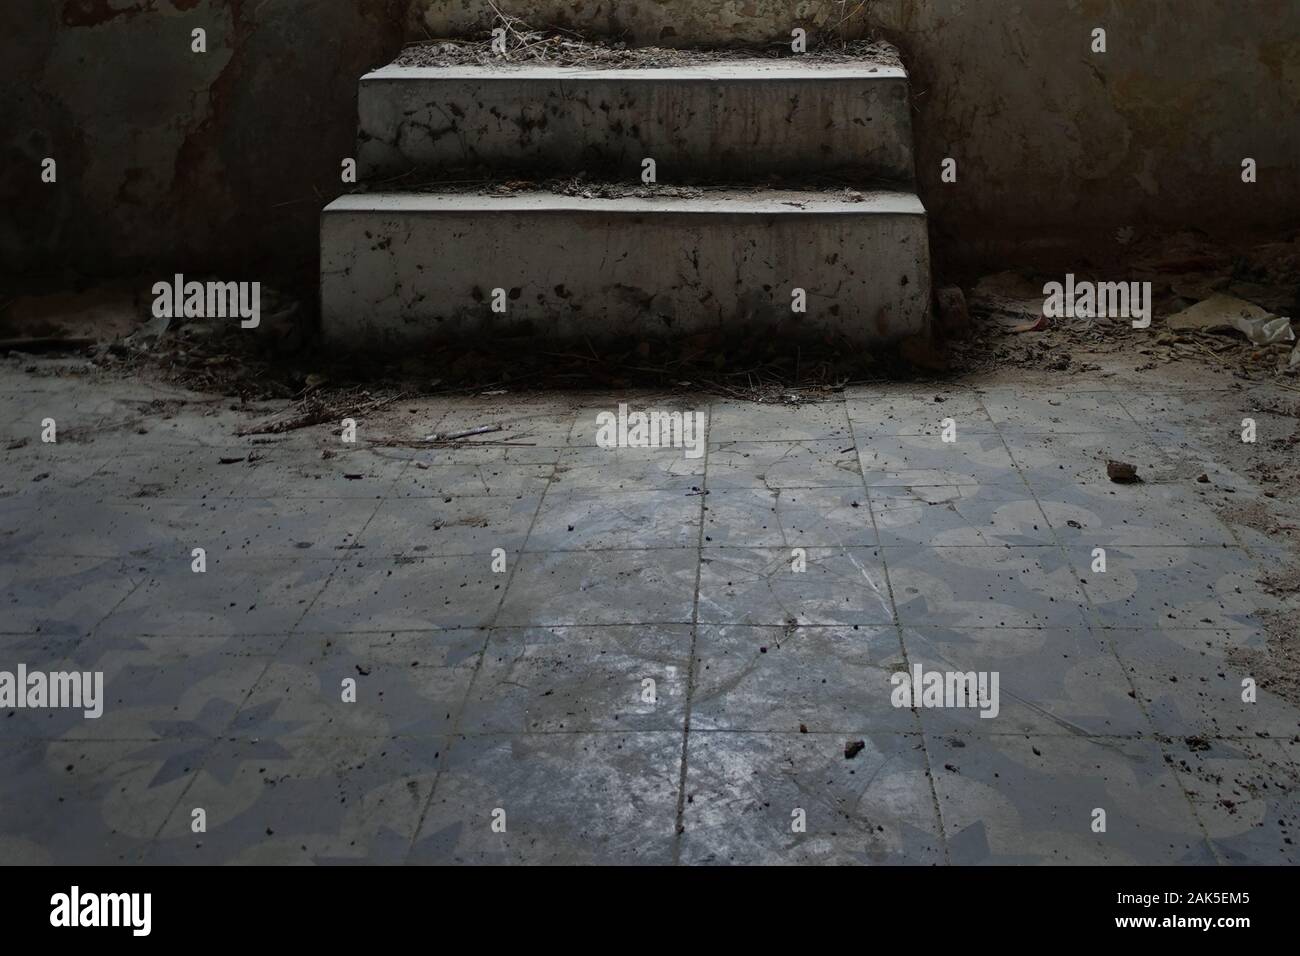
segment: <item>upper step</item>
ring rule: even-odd
[[[709,178],[727,179],[848,173],[851,180],[913,181],[911,126],[905,69],[883,61],[828,62],[793,57],[724,60],[700,66],[598,69],[530,64],[478,66],[389,66],[365,75],[360,82],[358,164],[363,179],[389,178],[410,172],[465,167],[589,174],[637,181],[645,158],[654,158],[659,183]]]

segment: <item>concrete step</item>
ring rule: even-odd
[[[906,71],[885,61],[821,62],[771,58],[723,61],[706,66],[622,69],[538,66],[387,67],[365,75],[360,82],[358,165],[363,176],[372,180],[418,171],[467,166],[599,175],[639,182],[644,157],[655,159],[659,183],[679,183],[693,178],[736,179],[777,174],[796,178],[850,170],[855,180],[913,181],[912,138]]]
[[[341,197],[324,210],[321,228],[322,331],[327,342],[351,348],[383,350],[476,335],[536,335],[555,340],[633,335],[650,338],[719,330],[737,334],[839,334],[856,344],[870,344],[920,332],[928,326],[930,286],[926,215],[918,196],[907,192],[693,191],[686,195],[636,195],[610,199],[530,192],[499,196],[477,194],[363,193]],[[794,289],[806,290],[806,313],[792,312]],[[493,311],[495,289],[504,289],[505,314]]]

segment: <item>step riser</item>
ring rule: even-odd
[[[391,68],[362,78],[359,95],[360,126],[358,164],[365,179],[384,179],[410,172],[483,164],[491,168],[569,174],[580,172],[639,182],[643,158],[654,158],[660,183],[681,182],[692,177],[731,180],[777,174],[795,178],[852,168],[858,176],[908,182],[914,177],[906,74],[886,68],[878,74],[664,79],[665,71],[608,71],[598,74],[547,73],[516,75],[486,72],[474,77],[432,76],[428,70],[395,71]]]
[[[553,210],[483,205],[420,211],[359,207],[361,196],[332,203],[322,218],[322,331],[327,342],[352,348],[387,350],[433,341],[486,334],[531,333],[554,339],[679,336],[705,331],[835,333],[864,346],[920,332],[927,326],[930,282],[925,216],[905,213],[710,213],[611,209]],[[511,295],[505,315],[491,310],[493,288],[505,288]],[[807,313],[791,313],[791,289],[806,289]]]

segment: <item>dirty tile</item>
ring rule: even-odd
[[[822,488],[727,488],[709,492],[704,505],[704,546],[770,547],[823,546],[869,547],[876,543],[876,533],[863,489],[859,486]]]
[[[685,492],[699,489],[704,484],[705,460],[703,454],[694,458],[687,457],[678,449],[634,448],[605,448],[583,446],[564,449],[554,470],[553,491],[650,491],[671,490]]]
[[[1081,584],[1091,606],[1091,617],[1098,626],[1124,628],[1155,628],[1163,626],[1186,628],[1217,628],[1247,626],[1258,623],[1258,614],[1282,607],[1280,599],[1264,592],[1255,560],[1242,549],[1223,547],[1147,547],[1113,546],[1105,549],[1105,572],[1092,572],[1096,557],[1083,546],[1076,550]]]
[[[1276,741],[1255,739],[1226,741],[1194,739],[1174,740],[1165,746],[1172,765],[1180,778],[1195,811],[1223,862],[1238,865],[1295,865],[1300,859],[1300,774]]]
[[[41,494],[64,493],[89,486],[94,475],[107,464],[109,457],[107,450],[94,450],[72,443],[41,443],[39,435],[13,449],[6,443],[4,453],[0,458],[0,499]]]
[[[1023,547],[1056,543],[1050,527],[1032,493],[1019,481],[1005,485],[920,485],[913,487],[879,485],[871,488],[869,497],[874,520],[882,545],[997,546]]]
[[[0,771],[5,781],[5,807],[0,816],[0,840],[5,860],[12,865],[92,865],[136,863],[188,787],[211,741],[177,738],[164,740],[78,741],[0,741]]]
[[[560,491],[552,488],[542,502],[526,546],[529,552],[614,549],[686,548],[698,545],[701,514],[700,496],[677,491]]]
[[[1141,432],[1115,429],[1103,432],[1074,433],[1066,432],[1031,433],[1010,431],[1002,434],[1015,464],[1034,491],[1051,491],[1062,486],[1104,484],[1111,484],[1107,471],[1107,461],[1114,460],[1133,464],[1144,481],[1169,481],[1179,478],[1178,467]]]
[[[878,549],[854,548],[720,548],[705,550],[700,569],[699,596],[699,621],[705,623],[762,625],[811,624],[892,624],[893,616],[883,567]]]
[[[0,633],[39,634],[56,639],[76,638],[86,634],[146,582],[149,572],[118,558],[29,556],[12,553],[0,558]]]
[[[498,626],[541,626],[648,623],[691,623],[698,556],[694,550],[682,549],[526,553],[519,560],[519,565],[496,622]]]
[[[959,431],[954,441],[946,442],[939,436],[918,435],[872,436],[859,445],[860,464],[868,487],[892,486],[1016,484],[1019,478],[1001,437],[995,434]]]
[[[760,487],[770,489],[860,485],[861,479],[854,442],[850,438],[829,440],[749,442],[730,442],[709,446],[706,487],[712,491],[730,488]]]
[[[854,389],[846,403],[848,416],[853,425],[854,434],[866,444],[868,436],[895,435],[939,436],[949,418],[960,433],[991,433],[996,430],[976,391],[938,387],[922,389],[909,387],[905,389]]]
[[[802,626],[767,627],[702,625],[698,628],[691,729],[788,733],[802,730],[814,733],[886,731],[915,732],[918,728],[911,710],[892,706],[890,676],[904,664],[896,628]]]
[[[1216,861],[1174,775],[1155,741],[1059,736],[926,736],[950,860],[955,865],[1011,864],[1126,865],[1138,864],[1211,864]]]
[[[88,486],[96,496],[125,498],[199,500],[227,498],[237,493],[267,453],[256,446],[228,443],[221,446],[203,446],[191,448],[129,446],[122,453],[109,458],[95,474]]]
[[[493,555],[487,553],[474,557],[379,557],[343,562],[302,618],[301,625],[303,631],[353,631],[422,630],[485,626],[491,623],[509,579],[508,567],[519,558],[513,553],[502,556],[502,572],[493,572]]]
[[[495,628],[484,652],[483,664],[466,705],[460,729],[464,734],[614,731],[681,730],[684,726],[691,640],[690,625]]]
[[[205,573],[195,573],[189,560],[133,565],[133,572],[145,579],[99,625],[100,632],[116,634],[152,634],[196,632],[208,634],[265,633],[281,634],[291,630],[320,594],[335,567],[333,560],[248,558],[209,555]]]
[[[325,737],[280,738],[270,736],[253,740],[224,740],[211,745],[189,772],[195,779],[162,827],[157,841],[143,857],[150,864],[235,864],[254,865],[398,863],[404,859],[446,750],[446,741],[434,738],[400,739]],[[205,810],[206,833],[192,833],[193,810]]]
[[[1249,631],[1233,629],[1218,631],[1201,628],[1181,630],[1167,629],[1160,632],[1116,630],[1107,633],[1157,732],[1174,736],[1253,736],[1257,734],[1285,737],[1300,734],[1300,708],[1280,695],[1269,679],[1268,652],[1260,646],[1262,637]]]
[[[983,405],[999,431],[1005,433],[1032,433],[1063,434],[1124,431],[1137,431],[1141,427],[1127,413],[1122,402],[1108,391],[1038,391],[993,389],[982,392]]]
[[[1059,486],[1038,493],[1038,500],[1060,542],[1068,547],[1074,543],[1125,546],[1180,546],[1231,545],[1236,543],[1234,535],[1201,496],[1181,484],[1119,484],[1109,482]]]
[[[270,450],[246,467],[248,472],[233,494],[242,498],[378,498],[386,495],[409,464],[406,460],[382,456],[365,449],[336,452],[331,458],[305,458],[290,451]]]
[[[716,401],[710,406],[709,441],[717,443],[778,441],[783,442],[849,438],[849,423],[843,402],[837,401],[817,403],[813,402],[777,405],[742,401]]]
[[[680,861],[691,864],[934,864],[943,862],[943,851],[920,736],[872,732],[855,737],[864,744],[850,760],[845,757],[845,734],[768,734],[691,732],[688,740],[686,793]]]
[[[672,861],[682,750],[681,732],[652,733],[581,733],[474,736],[454,741],[407,862],[421,864],[664,864]]]
[[[901,624],[955,627],[1076,627],[1086,625],[1086,599],[1064,554],[1054,547],[946,547],[886,549],[889,581]]]
[[[555,470],[555,464],[521,463],[511,460],[428,464],[418,458],[398,478],[386,494],[392,499],[415,498],[476,497],[480,496],[503,497],[539,497],[546,489]]]
[[[480,631],[465,629],[434,633],[402,632],[401,641],[369,646],[358,640],[330,640],[321,654],[302,654],[313,645],[296,634],[277,660],[269,664],[244,699],[226,734],[245,738],[296,736],[306,734],[358,737],[413,736],[427,738],[451,732],[476,669],[485,638]]]
[[[902,628],[908,667],[898,669],[910,690],[904,700],[917,707],[922,725],[928,733],[1009,734],[1148,735],[1153,731],[1112,648],[1100,637],[1083,627],[1037,628],[941,628],[919,626]],[[926,680],[942,679],[943,697],[926,698]],[[952,696],[948,696],[950,675],[960,676],[962,683],[951,682]],[[982,699],[979,690],[981,677],[988,692]]]
[[[487,556],[497,547],[513,553],[522,549],[541,501],[540,496],[470,496],[445,498],[391,498],[380,503],[357,539],[357,547],[364,550],[368,557],[411,556]]]

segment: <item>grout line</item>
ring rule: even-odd
[[[473,670],[453,719],[452,725],[445,737],[447,746],[435,771],[429,794],[412,830],[410,842],[402,862],[409,862],[442,778],[457,739],[465,740],[465,736],[459,733],[465,710],[468,705],[496,628],[496,622],[519,566],[523,559],[522,549],[532,534],[546,497],[557,477],[553,466],[542,493],[538,495],[520,552],[515,552],[509,563],[505,581],[491,618],[483,628],[484,635]]]
[[[895,634],[906,670],[910,673],[911,666],[898,609],[884,548],[880,543],[880,536],[875,506],[862,464],[861,452],[856,432],[853,436],[858,463],[858,471],[866,498],[863,503],[868,509],[876,539],[890,604]],[[951,865],[951,857],[941,803],[938,796],[935,776],[927,739],[916,702],[913,700],[911,709],[925,763],[927,783],[944,864]]]
[[[688,661],[686,695],[683,719],[681,757],[671,856],[672,865],[679,865],[681,861],[681,842],[685,830],[684,817],[688,771],[690,730],[696,674],[696,659],[699,622],[700,586],[702,576],[708,492],[708,471],[709,443],[705,442],[702,473],[700,477],[700,515],[696,551],[696,569]],[[710,401],[706,406],[706,431],[711,424],[714,402]]]

